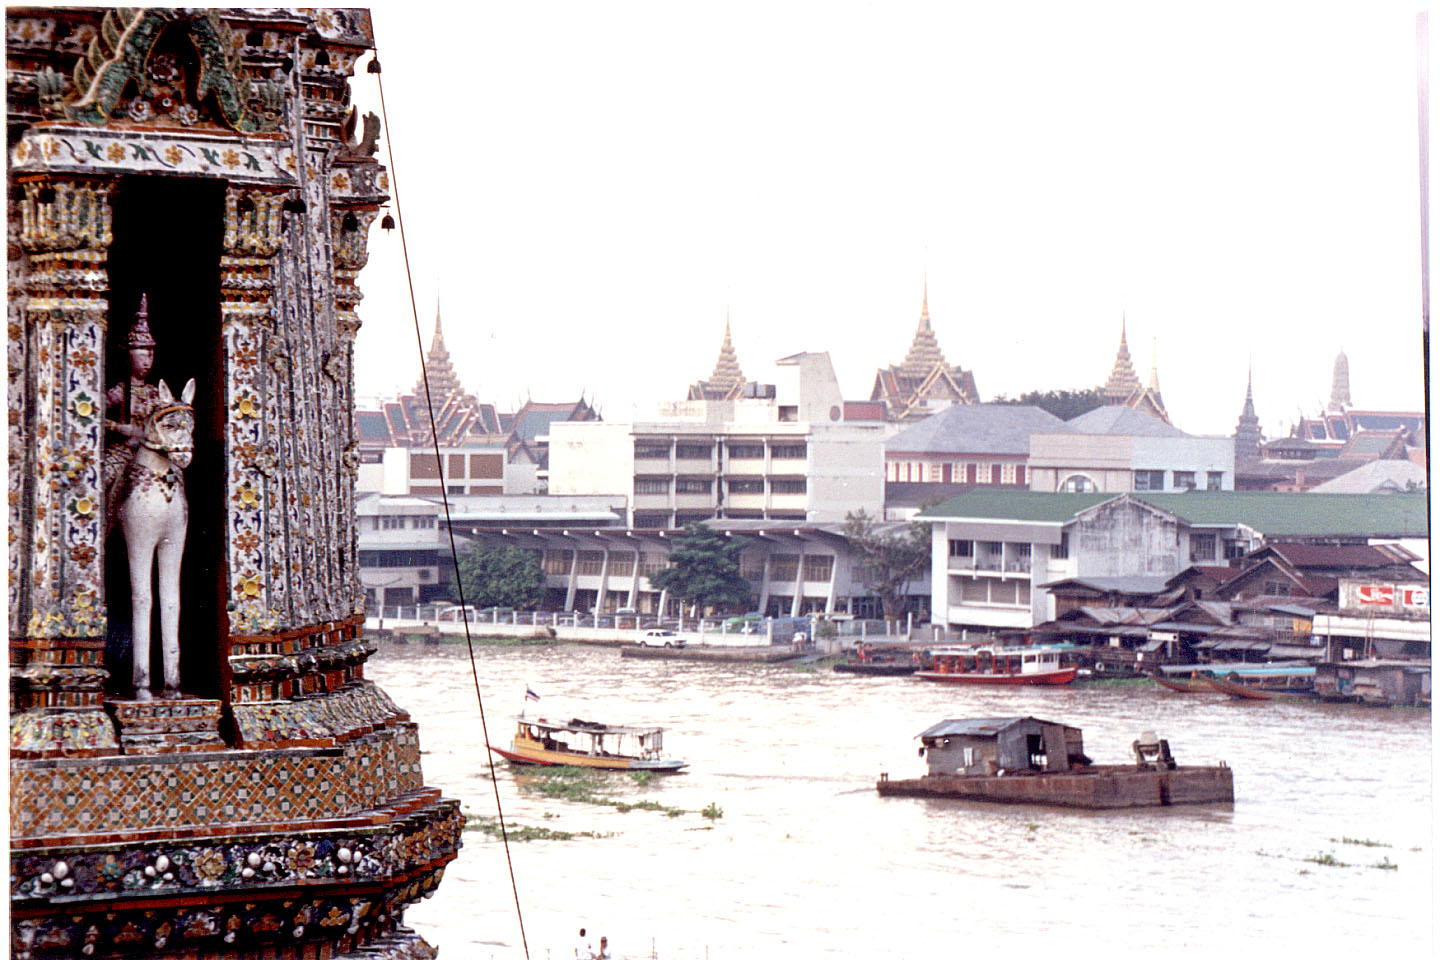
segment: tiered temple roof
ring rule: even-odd
[[[895,421],[918,420],[956,403],[973,404],[980,402],[972,372],[948,364],[939,346],[928,310],[928,280],[922,292],[922,307],[918,325],[910,347],[902,363],[878,369],[870,400],[885,402],[888,419]]]
[[[727,310],[725,331],[719,354],[714,368],[709,378],[700,380],[689,386],[687,400],[717,400],[734,399],[741,396],[746,380],[740,367],[732,341],[729,315]]]
[[[1149,386],[1142,385],[1134,370],[1127,344],[1125,319],[1122,313],[1122,328],[1120,342],[1115,361],[1108,379],[1100,389],[1105,405],[1123,405],[1146,413],[1168,423],[1169,419],[1161,397],[1158,379],[1157,364],[1153,354]]]
[[[1113,368],[1108,379],[1101,389],[1105,404],[1123,404],[1140,388],[1141,384],[1134,370],[1127,344],[1125,319],[1122,314],[1122,329],[1119,347]]]
[[[444,341],[439,302],[431,345],[425,360],[425,371],[412,393],[385,403],[382,410],[383,428],[377,420],[375,411],[357,412],[363,446],[399,446],[428,445],[432,443],[431,420],[427,405],[426,381],[429,385],[428,398],[434,413],[434,433],[442,446],[458,446],[476,442],[493,442],[503,438],[505,432],[493,405],[480,403],[473,395],[465,392],[455,371]]]
[[[440,305],[437,298],[436,320],[430,349],[425,359],[425,367],[424,376],[417,381],[414,393],[422,397],[426,395],[426,383],[428,379],[429,391],[432,402],[438,407],[442,402],[453,395],[462,394],[463,389],[455,372],[443,339]]]

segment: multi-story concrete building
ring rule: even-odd
[[[380,450],[378,459],[360,465],[357,487],[362,494],[408,495],[439,498],[442,492],[451,496],[530,494],[538,492],[538,464],[529,446],[509,444],[502,436],[488,442],[474,441],[463,446],[441,446],[438,460],[434,448],[393,446]]]
[[[677,535],[664,530],[575,525],[527,526],[513,522],[465,523],[466,531],[491,546],[508,546],[538,552],[546,577],[546,609],[604,614],[627,609],[641,615],[678,615],[679,603],[651,584],[648,576],[666,566]],[[710,520],[706,525],[747,542],[740,558],[740,572],[752,588],[752,607],[770,616],[798,616],[811,613],[841,613],[870,618],[882,616],[880,599],[868,593],[840,523],[789,523],[759,520]],[[913,611],[922,620],[928,617],[928,568],[909,585]]]
[[[1106,405],[1063,423],[1063,429],[1031,434],[1028,460],[1030,489],[1038,492],[1107,493],[1234,489],[1234,438],[1189,435],[1155,416],[1124,405]]]
[[[776,361],[775,383],[746,383],[737,399],[699,400],[662,404],[654,418],[630,423],[568,422],[551,425],[549,488],[555,494],[623,494],[630,498],[630,522],[635,528],[672,529],[710,518],[781,520],[791,522],[843,521],[847,513],[862,509],[877,517],[883,505],[883,443],[887,427],[881,419],[850,419],[827,353],[802,353]]]
[[[1225,491],[1173,493],[1043,493],[976,490],[921,512],[918,518],[932,524],[932,617],[952,627],[1027,628],[1056,618],[1056,609],[1046,585],[1075,578],[1163,581],[1191,565],[1214,565],[1238,560],[1256,548],[1275,542],[1365,543],[1397,540],[1409,546],[1429,534],[1424,495],[1306,495]]]
[[[443,509],[440,502],[405,496],[385,497],[371,494],[357,499],[360,574],[367,609],[384,606],[405,605],[450,598],[450,572],[453,567],[449,540],[442,532]]]

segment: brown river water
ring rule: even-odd
[[[475,648],[490,740],[507,746],[527,683],[543,697],[528,715],[665,725],[667,752],[691,763],[687,772],[638,785],[625,773],[606,776],[618,802],[654,801],[685,815],[552,798],[522,788],[508,764],[495,766],[507,825],[602,835],[509,844],[530,958],[571,959],[582,925],[594,946],[604,934],[616,958],[937,957],[996,947],[1009,957],[1172,956],[1429,957],[1435,947],[1431,712],[1318,704],[1245,703],[1214,695],[1181,695],[1146,684],[1083,684],[1051,689],[956,688],[905,678],[858,678],[815,667],[740,665],[622,658],[616,649],[566,645]],[[1235,771],[1235,805],[1098,812],[877,796],[874,784],[882,770],[901,778],[923,773],[916,733],[945,717],[1032,715],[1082,727],[1086,751],[1097,763],[1125,763],[1136,735],[1149,729],[1168,739],[1180,764],[1227,762]],[[462,645],[383,646],[366,670],[420,724],[425,779],[477,816],[495,816],[495,801],[467,651]],[[504,847],[485,833],[471,832],[436,895],[408,910],[406,920],[451,960],[525,957]],[[724,813],[716,820],[700,815],[712,803]]]

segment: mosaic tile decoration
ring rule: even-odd
[[[10,804],[12,846],[28,839],[101,834],[139,834],[147,830],[204,829],[217,824],[255,824],[345,817],[423,787],[417,727],[411,722],[372,733],[340,747],[104,758],[95,760],[54,760],[12,761]]]

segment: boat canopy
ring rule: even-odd
[[[565,731],[600,735],[647,736],[662,732],[664,728],[660,726],[638,726],[616,725],[573,718],[567,721],[554,721],[543,718],[534,718],[519,716],[513,718],[519,723],[525,724],[540,730],[560,732]]]
[[[1191,673],[1204,673],[1224,676],[1232,673],[1247,677],[1311,676],[1315,675],[1315,666],[1300,663],[1250,664],[1233,663],[1235,664],[1205,664],[1162,666],[1161,671],[1167,675],[1183,675]]]

